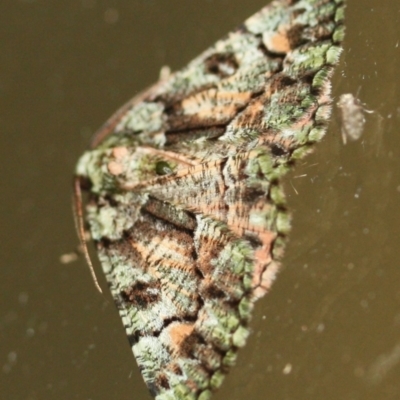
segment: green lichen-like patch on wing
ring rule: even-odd
[[[160,400],[186,399],[205,400],[220,386],[227,371],[234,365],[238,349],[246,344],[254,302],[268,291],[277,273],[290,223],[280,180],[295,161],[309,152],[312,145],[323,137],[330,112],[330,76],[339,56],[343,34],[343,0],[276,0],[256,14],[185,67],[133,99],[112,117],[95,137],[92,148],[81,157],[75,173],[89,193],[86,215],[101,263],[143,377],[153,396]]]

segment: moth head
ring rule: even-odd
[[[139,147],[116,147],[105,149],[96,149],[88,151],[81,157],[77,165],[76,171],[76,175],[80,177],[82,181],[86,180],[90,182],[90,191],[94,193],[120,191],[152,180],[165,175],[172,174],[176,169],[177,163],[163,156],[162,152],[150,151],[146,148],[137,146]]]

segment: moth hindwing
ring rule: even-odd
[[[156,84],[132,100],[113,116],[95,136],[91,149],[82,156],[76,168],[76,178],[89,193],[86,208],[86,217],[104,271],[142,375],[151,393],[157,400],[192,399],[206,400],[220,386],[225,374],[235,362],[237,352],[246,342],[254,302],[268,291],[277,273],[285,239],[290,227],[280,180],[296,159],[302,157],[324,134],[330,111],[330,76],[339,56],[344,33],[342,0],[277,0],[265,7],[182,69]]]

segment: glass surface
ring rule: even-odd
[[[87,146],[93,132],[125,101],[156,80],[163,64],[176,70],[267,2],[256,0],[215,0],[211,1],[163,0],[118,2],[109,0],[83,0],[65,1],[16,0],[0,6],[0,101],[2,188],[0,311],[0,398],[18,400],[69,400],[150,399],[128,345],[120,320],[110,296],[97,293],[84,260],[65,265],[59,262],[60,255],[73,251],[77,244],[71,209],[71,180],[76,161]],[[345,51],[334,77],[333,92],[336,98],[343,93],[356,93],[373,113],[368,114],[364,134],[358,142],[342,145],[339,117],[335,110],[326,138],[286,179],[286,190],[293,217],[293,230],[282,270],[270,294],[258,302],[252,324],[252,334],[235,367],[213,399],[336,400],[387,400],[400,398],[400,282],[399,247],[400,213],[400,10],[398,0],[348,1]],[[98,275],[104,288],[105,282],[97,264]]]

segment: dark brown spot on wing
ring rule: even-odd
[[[239,66],[234,54],[232,53],[217,53],[210,56],[204,60],[205,67],[208,72],[212,74],[217,75],[221,78],[225,78],[234,74]]]
[[[142,282],[137,282],[129,288],[124,290],[121,294],[121,296],[125,302],[135,306],[140,309],[146,308],[150,305],[160,300],[160,283],[156,281],[150,283]]]
[[[178,148],[180,148],[184,142],[192,142],[199,139],[203,138],[209,140],[216,139],[224,134],[226,129],[224,125],[220,126],[212,126],[204,128],[187,129],[179,130],[170,130],[165,133],[167,141],[165,146],[175,146]]]
[[[161,387],[165,389],[169,389],[170,387],[169,383],[169,379],[166,374],[162,373],[159,373],[157,376],[155,381],[157,386]]]
[[[188,211],[180,210],[166,202],[157,199],[153,197],[150,197],[146,204],[143,206],[144,210],[152,215],[157,218],[161,219],[174,225],[179,228],[182,228],[190,231],[194,230],[197,224],[194,214]]]

